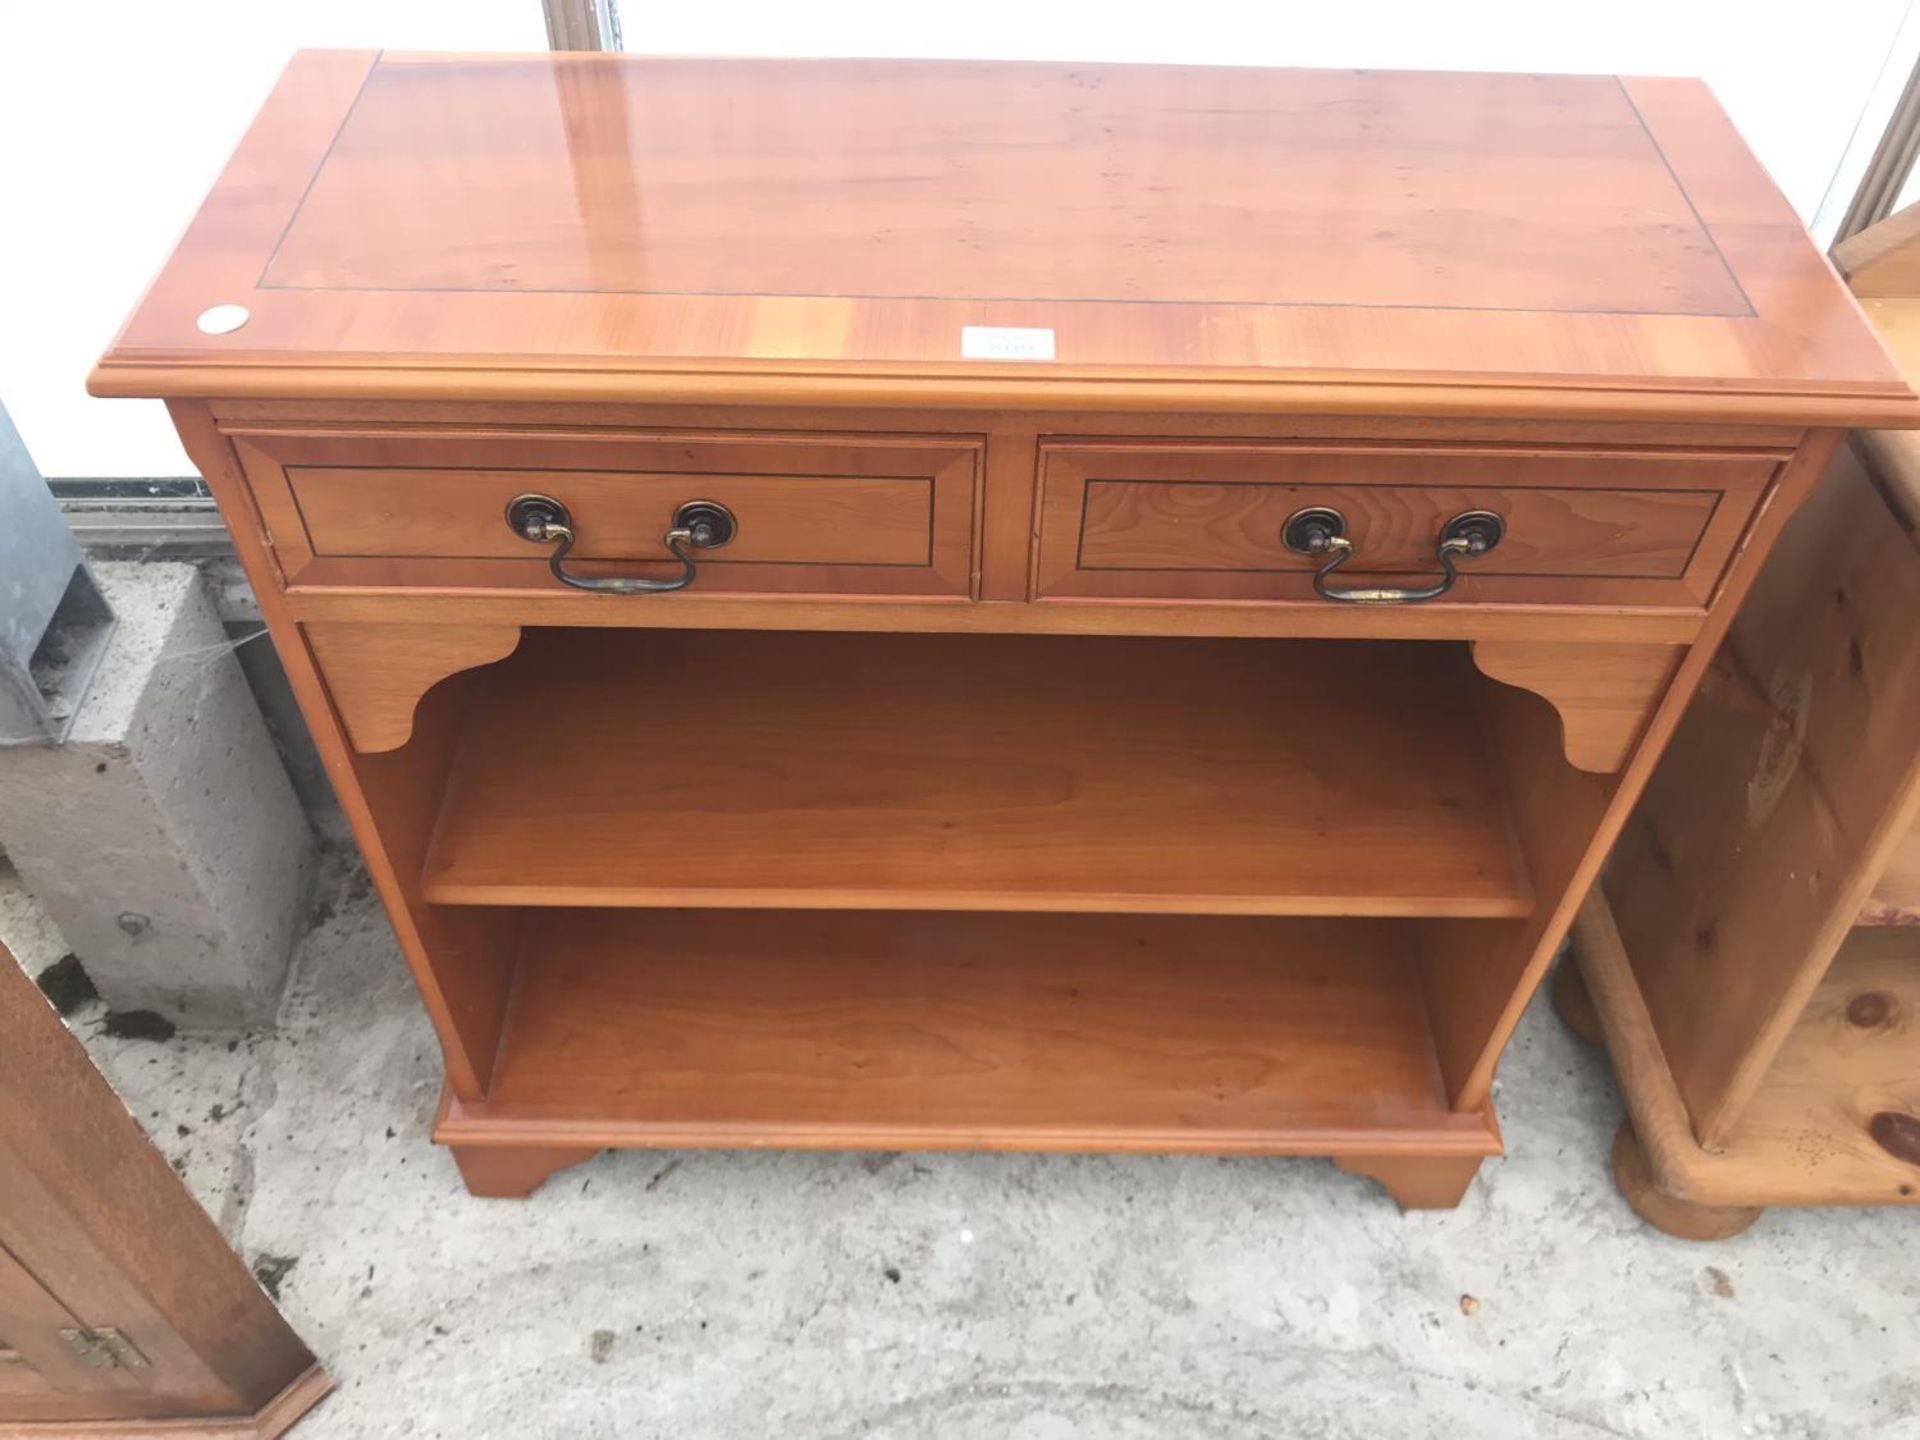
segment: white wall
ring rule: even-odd
[[[173,242],[291,49],[301,46],[536,50],[545,44],[538,0],[93,0],[86,5],[0,1],[0,394],[47,475],[171,475],[190,471],[156,405],[89,401],[80,390],[85,373]],[[627,48],[641,52],[948,56],[1703,75],[1804,217],[1814,216],[1883,65],[1910,0],[1604,0],[1576,6],[1553,0],[1258,0],[977,0],[938,6],[907,0],[710,0],[692,5],[623,0]]]
[[[176,476],[194,473],[157,402],[94,401],[84,394],[84,377],[164,260],[292,52],[300,47],[543,50],[547,41],[539,0],[0,0],[0,395],[43,473],[52,476]]]

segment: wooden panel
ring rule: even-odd
[[[84,1324],[41,1284],[21,1259],[0,1244],[0,1348],[0,1426],[9,1418],[5,1406],[6,1398],[64,1394],[69,1415],[83,1408],[86,1396],[104,1391],[141,1390],[141,1376],[128,1370],[97,1370],[87,1365],[61,1339],[61,1332]],[[14,965],[13,957],[0,950],[0,963]]]
[[[772,636],[738,632],[532,633],[513,660],[483,674],[424,878],[427,898],[444,904],[801,906],[1314,914],[1520,915],[1531,903],[1473,720],[1475,676],[1461,647],[1003,637]]]
[[[1437,1052],[1455,1104],[1466,1110],[1488,1103],[1495,1069],[1507,1037],[1572,918],[1564,912],[1586,886],[1581,870],[1598,864],[1607,843],[1603,827],[1617,779],[1576,769],[1565,758],[1557,716],[1540,697],[1505,685],[1487,685],[1480,696],[1479,719],[1496,766],[1496,782],[1536,894],[1535,912],[1521,919],[1431,923],[1418,927],[1419,952]]]
[[[919,399],[1135,410],[1176,406],[1331,412],[1718,417],[1833,424],[1920,419],[1920,412],[1791,211],[1698,81],[923,61],[314,55],[297,57],[171,261],[90,383],[97,393],[548,398],[841,404]],[[968,325],[1051,327],[1054,362],[964,361],[961,332]],[[219,302],[246,306],[246,326],[210,337],[194,318]]]
[[[1834,265],[1857,297],[1920,298],[1920,205],[1910,205],[1838,243],[1830,251]]]
[[[1836,247],[1833,258],[1855,293],[1862,296],[1874,325],[1888,345],[1904,374],[1920,373],[1920,218],[1920,206],[1909,206]],[[1867,431],[1857,436],[1891,514],[1920,549],[1920,443],[1914,436],[1892,431]],[[1883,856],[1880,876],[1856,923],[1874,925],[1920,925],[1920,828],[1899,839]],[[1867,296],[1894,297],[1884,302]]]
[[[1534,691],[1548,700],[1560,716],[1566,758],[1579,769],[1605,774],[1622,768],[1666,689],[1683,652],[1682,647],[1654,645],[1574,645],[1476,640],[1470,648],[1480,671],[1503,683]]]
[[[918,63],[419,61],[390,56],[374,65],[261,280],[266,289],[909,298],[1494,309],[1745,317],[1750,306],[1620,86],[1607,78]],[[775,156],[808,156],[808,164],[769,173]],[[1550,189],[1556,203],[1529,211],[1520,202]]]
[[[1501,515],[1509,527],[1496,549],[1472,562],[1472,575],[1597,576],[1637,579],[1680,579],[1721,497],[1717,491],[1447,489],[1442,487],[1164,484],[1134,481],[1087,481],[1078,560],[1080,570],[1190,569],[1236,571],[1315,568],[1316,562],[1288,551],[1279,539],[1287,517],[1310,503],[1339,510],[1369,571],[1434,570],[1434,544],[1446,519],[1465,510],[1486,509]]]
[[[1873,462],[1875,474],[1887,490],[1893,507],[1904,519],[1910,532],[1920,532],[1920,436],[1891,428],[1863,431],[1859,437]],[[1861,303],[1876,333],[1889,350],[1902,372],[1910,377],[1920,373],[1920,296],[1891,298],[1862,298]]]
[[[348,623],[517,624],[608,630],[627,629],[755,630],[784,633],[825,632],[1304,638],[1390,640],[1552,640],[1572,645],[1622,643],[1689,643],[1702,629],[1704,615],[1699,609],[1571,606],[1485,606],[1439,602],[1399,606],[1340,605],[1320,600],[1237,604],[1171,604],[1167,602],[970,603],[962,599],[813,597],[676,595],[671,605],[609,604],[606,597],[577,592],[467,589],[434,591],[401,583],[350,590],[292,588],[284,598],[288,612],[299,620]]]
[[[1357,438],[1371,443],[1391,439],[1476,445],[1523,444],[1604,448],[1792,449],[1804,435],[1804,426],[1783,420],[1749,423],[1680,423],[1653,417],[1607,421],[1585,416],[1444,418],[1385,413],[1242,413],[1226,404],[1220,408],[1134,413],[1124,429],[1129,436],[1216,439]],[[452,429],[523,426],[692,432],[737,430],[742,418],[737,406],[692,403],[527,401],[513,402],[450,395],[437,400],[215,399],[209,407],[221,422],[235,429],[324,425],[429,425]],[[964,434],[1018,433],[1041,424],[1040,412],[973,407],[963,398],[950,397],[943,402],[914,407],[865,405],[851,401],[830,407],[781,405],[754,408],[754,427],[769,432]],[[1116,432],[1112,415],[1093,410],[1045,412],[1047,434],[1104,437]]]
[[[1728,454],[1664,455],[1411,448],[1337,448],[1134,442],[1044,444],[1034,590],[1039,597],[1316,601],[1310,579],[1323,560],[1290,552],[1281,538],[1287,517],[1306,506],[1328,506],[1343,513],[1355,553],[1341,574],[1437,577],[1436,548],[1446,520],[1469,509],[1500,513],[1508,528],[1495,550],[1467,561],[1448,603],[1702,605],[1709,596],[1759,496],[1777,467],[1778,457]]]
[[[14,1378],[0,1389],[0,1430],[31,1422],[82,1422],[129,1418],[232,1423],[238,1432],[270,1437],[299,1413],[272,1427],[254,1425],[290,1387],[305,1385],[305,1408],[327,1391],[324,1373],[266,1296],[10,953],[0,945],[0,1196],[0,1350],[12,1351]],[[148,1362],[145,1367],[96,1370],[79,1362],[58,1337],[70,1325],[120,1330]],[[36,1370],[46,1385],[32,1388],[18,1379],[22,1365]]]
[[[506,504],[521,492],[549,493],[570,508],[577,542],[569,568],[585,575],[677,573],[662,539],[678,504],[695,499],[717,500],[734,512],[739,532],[726,547],[700,552],[696,593],[849,593],[967,595],[972,587],[981,446],[976,439],[873,436],[466,430],[374,429],[239,431],[236,440],[288,577],[303,586],[391,584],[565,590],[548,572],[549,546],[527,543],[505,523]]]
[[[420,874],[431,843],[434,824],[478,676],[464,674],[428,690],[416,706],[413,733],[405,747],[376,753],[345,752],[353,784],[382,842],[382,855],[392,867],[394,894],[387,902],[389,915],[415,939],[420,957],[413,974],[437,1020],[451,1087],[465,1098],[483,1094],[498,1049],[519,948],[520,917],[431,905],[421,891]]]
[[[326,680],[329,694],[356,749],[365,752],[393,750],[412,736],[415,707],[427,689],[452,674],[506,657],[517,647],[522,631],[516,626],[357,625],[320,622],[302,628]]]
[[[410,473],[376,470],[295,468],[288,475],[317,556],[435,556],[524,560],[544,552],[515,534],[502,519],[513,497],[530,491],[552,495],[568,507],[578,539],[572,553],[582,559],[671,559],[662,540],[678,505],[697,498],[717,502],[732,511],[740,528],[726,547],[699,555],[700,567],[719,573],[742,563],[925,566],[931,556],[933,507],[931,480],[767,477],[701,474],[697,476],[573,472],[446,470]]]
[[[1025,601],[1028,591],[1037,497],[1038,427],[1018,417],[1000,417],[990,430],[984,465],[985,491],[978,554],[981,576],[978,598],[990,601]]]
[[[49,1394],[51,1390],[49,1383],[26,1359],[19,1351],[0,1345],[0,1405],[10,1399],[32,1396],[37,1397]]]
[[[1615,854],[1606,889],[1662,1047],[1702,1144],[1723,1144],[1873,887],[1882,856],[1910,830],[1920,809],[1920,712],[1920,565],[1912,546],[1848,453],[1844,451],[1832,474],[1787,530],[1727,637]]]
[[[545,916],[521,979],[494,1084],[485,1102],[448,1111],[437,1139],[602,1144],[1232,1151],[1289,1155],[1355,1148],[1478,1155],[1498,1149],[1483,1118],[1449,1113],[1432,1053],[1418,981],[1393,923],[1112,916],[561,911]]]

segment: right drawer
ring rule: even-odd
[[[1670,452],[1077,440],[1042,442],[1033,592],[1036,599],[1159,599],[1205,601],[1317,601],[1313,578],[1333,552],[1300,553],[1287,545],[1289,522],[1306,511],[1333,512],[1349,549],[1329,589],[1425,589],[1443,577],[1436,551],[1451,520],[1478,511],[1498,516],[1499,539],[1490,549],[1458,558],[1459,578],[1439,603],[1581,605],[1699,608],[1707,604],[1748,520],[1785,455],[1753,452]]]

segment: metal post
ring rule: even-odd
[[[550,46],[555,51],[621,51],[623,47],[617,9],[617,0],[543,0]]]
[[[59,742],[65,738],[113,628],[113,614],[83,563],[79,546],[5,410],[0,405],[0,745]]]
[[[1920,153],[1920,66],[1915,67],[1903,90],[1852,201],[1833,238],[1838,245],[1890,215]]]

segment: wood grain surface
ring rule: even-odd
[[[1668,579],[1681,577],[1722,495],[1714,490],[1672,493],[1618,489],[1596,490],[1238,484],[1215,485],[1096,480],[1087,483],[1077,569],[1088,570],[1312,570],[1325,560],[1290,552],[1281,541],[1286,518],[1308,504],[1329,507],[1344,515],[1357,557],[1347,568],[1362,564],[1367,572],[1403,573],[1435,570],[1435,545],[1446,520],[1464,511],[1484,508],[1502,516],[1509,528],[1494,551],[1471,561],[1471,575],[1615,576],[1633,579]]]
[[[1288,551],[1282,536],[1288,516],[1309,506],[1339,510],[1355,550],[1341,575],[1439,575],[1436,552],[1445,521],[1466,510],[1491,509],[1507,526],[1494,550],[1461,562],[1455,602],[1700,606],[1711,593],[1757,501],[1780,463],[1778,455],[1613,453],[1492,448],[1287,446],[1110,440],[1042,443],[1034,593],[1043,597],[1312,601],[1311,575],[1324,559]]]
[[[444,905],[710,905],[1388,915],[1522,916],[1532,902],[1474,721],[1475,674],[1463,648],[1169,640],[767,635],[743,632],[534,632],[508,664],[482,672],[425,873],[426,898]]]
[[[1755,1172],[1754,1203],[1781,1203],[1791,1187],[1802,1202],[1920,1204],[1920,931],[1858,930],[1845,941],[1788,1034],[1723,1151],[1729,1163],[1745,1161]]]
[[[1737,1131],[1741,1114],[1880,876],[1880,859],[1907,835],[1920,813],[1920,671],[1920,564],[1908,537],[1855,462],[1845,453],[1787,530],[1718,652],[1616,852],[1605,884],[1624,944],[1676,1082],[1702,1143],[1716,1148]]]
[[[506,523],[507,504],[520,493],[546,493],[568,507],[577,539],[569,569],[584,575],[677,574],[663,540],[677,506],[697,498],[722,503],[736,516],[737,532],[726,547],[699,552],[698,593],[889,593],[964,596],[972,593],[981,444],[977,436],[922,437],[740,431],[698,434],[657,431],[472,428],[423,432],[412,427],[236,428],[234,435],[285,574],[303,586],[361,586],[396,580],[407,584],[566,591],[548,572],[549,546],[529,543]]]
[[[1472,651],[1477,668],[1495,680],[1539,693],[1553,705],[1561,720],[1566,759],[1579,769],[1602,774],[1613,773],[1624,765],[1666,689],[1683,653],[1683,647],[1659,645],[1609,645],[1571,646],[1490,640],[1473,642]]]
[[[1484,1118],[1449,1111],[1434,1060],[1424,1005],[1400,927],[1392,922],[1112,916],[696,912],[553,911],[530,933],[503,1052],[486,1102],[449,1108],[436,1133],[448,1142],[918,1148],[1154,1149],[1286,1154],[1357,1148],[1474,1157],[1498,1151]]]
[[[516,626],[357,625],[321,622],[302,627],[354,749],[366,753],[393,750],[406,743],[413,734],[415,709],[424,692],[450,675],[504,658],[518,645],[522,631]]]
[[[228,1434],[235,1440],[269,1440],[325,1394],[331,1384],[316,1361],[50,1005],[4,945],[0,945],[0,1278],[0,1434],[11,1436],[177,1433],[185,1440]],[[80,1362],[60,1331],[109,1327],[118,1330],[146,1360],[145,1366],[100,1368]]]
[[[1178,402],[1391,413],[1740,415],[1826,423],[1920,420],[1917,405],[1781,197],[1699,82],[1687,80],[925,61],[656,59],[633,56],[417,56],[314,51],[296,57],[170,262],[91,381],[97,394],[711,399],[898,403],[967,386],[975,403],[1165,407]],[[964,360],[963,326],[1042,327],[1056,334],[1053,362]],[[226,336],[200,333],[195,317],[219,303],[246,306],[248,323]]]
[[[1751,306],[1621,86],[1610,78],[910,62],[418,60],[393,55],[373,66],[261,277],[263,289],[344,290],[1239,304],[1747,316]],[[774,205],[781,220],[778,244],[766,243]],[[1553,206],[1521,207],[1548,192]]]

